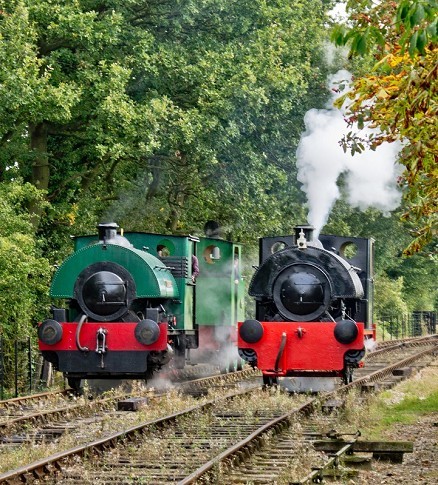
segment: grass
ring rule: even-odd
[[[438,366],[432,366],[424,369],[412,378],[399,384],[392,389],[371,398],[367,412],[361,419],[362,422],[361,429],[363,433],[377,439],[382,437],[386,431],[396,424],[407,425],[415,423],[419,416],[434,413],[438,413]]]
[[[405,396],[402,401],[396,404],[392,405],[385,404],[380,410],[382,414],[380,420],[383,425],[391,425],[395,423],[408,424],[412,424],[419,415],[426,414],[434,412],[438,412],[438,391],[436,391],[426,397],[410,396]]]

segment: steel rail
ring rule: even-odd
[[[335,391],[328,394],[332,397],[339,392],[343,393],[355,387],[359,387],[367,383],[376,381],[391,374],[395,370],[406,366],[421,358],[434,353],[438,352],[438,342],[436,342],[434,346],[421,352],[414,355],[401,360],[382,369],[376,371],[352,382],[342,387]]]
[[[277,433],[290,425],[292,415],[299,413],[310,413],[317,403],[325,402],[338,393],[360,386],[364,383],[385,377],[395,369],[402,367],[438,350],[438,344],[431,348],[409,357],[342,387],[336,391],[315,398],[308,401],[303,405],[292,411],[274,419],[257,430],[213,459],[206,463],[180,482],[184,484],[192,483],[204,475],[209,473],[216,465],[227,460],[238,460],[249,455],[256,445],[253,440],[262,441],[264,435],[271,430]],[[105,438],[73,448],[0,475],[0,483],[14,483],[27,475],[32,474],[35,478],[39,478],[50,471],[50,466],[60,470],[60,461],[65,461],[74,456],[85,456],[116,447],[118,442],[125,439],[133,439],[140,434],[147,431],[150,426],[161,426],[170,423],[187,414],[200,409],[206,409],[214,405],[218,400],[209,401],[199,406],[193,406],[187,409],[165,417],[146,422],[113,434]],[[219,400],[229,399],[252,392],[254,388],[250,388],[226,395]]]
[[[368,376],[353,382],[327,394],[313,398],[300,407],[272,420],[261,427],[250,435],[221,453],[217,456],[204,464],[184,479],[177,483],[180,485],[188,485],[194,483],[210,473],[221,463],[228,461],[232,462],[236,460],[239,461],[239,457],[250,456],[251,451],[260,443],[262,436],[272,429],[278,433],[281,429],[289,426],[293,415],[301,413],[309,414],[315,407],[317,403],[323,403],[334,397],[340,392],[345,392],[355,387],[358,387],[370,380],[376,380],[385,377],[395,369],[402,367],[431,353],[438,351],[438,344],[435,347],[400,361],[385,368],[374,372]]]
[[[44,400],[52,398],[59,396],[67,396],[75,391],[71,389],[64,389],[66,390],[51,391],[23,396],[0,401],[0,408],[8,409],[12,407],[17,407],[26,403],[30,401],[39,400]]]
[[[309,413],[315,405],[318,399],[314,398],[308,401],[298,408],[287,413],[270,421],[248,436],[221,453],[217,456],[200,467],[184,479],[178,482],[178,485],[187,485],[193,483],[211,470],[220,463],[228,459],[232,462],[237,458],[239,454],[244,455],[250,453],[257,445],[265,434],[273,429],[278,434],[283,428],[287,427],[292,416],[299,413]],[[247,453],[243,451],[246,447],[248,449]]]
[[[195,375],[197,365],[187,368],[187,367],[183,370],[172,369],[164,371],[158,377],[163,376],[181,385],[187,384],[187,382],[194,382],[199,381],[200,383],[204,380],[211,378],[219,377],[226,378],[233,375],[242,375],[242,373],[255,372],[251,369],[246,369],[239,371],[231,372],[227,374],[223,374],[205,375],[201,377]],[[70,388],[66,389],[53,391],[46,391],[39,393],[25,395],[3,400],[0,400],[0,409],[2,408],[7,409],[20,406],[29,402],[48,399],[65,396],[71,396],[75,395],[75,391]],[[211,366],[209,367],[218,373],[218,369]],[[206,374],[205,369],[202,373]],[[213,370],[208,371],[213,372]]]
[[[82,410],[86,412],[94,409],[99,410],[128,395],[126,393],[95,400],[90,402],[78,403],[52,409],[37,411],[1,421],[0,422],[0,429],[4,434],[8,430],[15,430],[18,426],[22,426],[28,423],[36,424],[41,423],[46,423],[50,418],[57,419],[61,418],[67,413],[73,413],[74,416],[79,415]],[[258,375],[258,371],[249,368],[247,369],[227,374],[222,374],[200,378],[190,381],[178,383],[175,388],[187,393],[191,388],[195,390],[204,389],[217,383],[231,382],[235,382],[240,379]],[[160,392],[153,393],[151,390],[147,390],[141,395],[153,398],[161,396]],[[50,395],[50,393],[44,393],[43,397]]]
[[[112,402],[120,398],[120,396],[116,397],[110,397],[91,402],[79,403],[68,406],[60,407],[47,410],[44,410],[5,420],[0,422],[0,429],[4,432],[7,430],[13,430],[18,425],[22,426],[29,422],[33,424],[43,423],[47,422],[50,418],[57,419],[62,418],[67,412],[76,415],[83,410],[84,412],[98,409],[100,410],[104,407],[112,404]]]
[[[367,352],[367,359],[372,359],[376,356],[393,351],[398,349],[402,349],[407,347],[424,346],[422,345],[432,344],[438,341],[438,334],[436,335],[412,339],[412,338],[401,340],[393,341],[389,341],[388,345],[383,345],[380,342],[377,349],[373,351]]]
[[[418,343],[421,345],[423,341],[434,341],[438,340],[438,334],[433,334],[419,337],[408,337],[400,339],[386,340],[382,341],[378,343],[378,347],[384,348],[388,346],[394,346],[400,344]]]
[[[201,388],[210,387],[216,383],[224,383],[222,382],[230,383],[237,382],[243,378],[248,378],[254,376],[261,376],[261,372],[257,369],[249,367],[248,368],[238,371],[231,372],[226,374],[219,374],[217,375],[204,377],[184,382],[178,383],[175,387],[179,390],[185,391],[188,388],[197,389]]]
[[[438,352],[438,344],[434,348],[428,349],[420,353],[402,360],[383,369],[373,372],[373,373],[345,386],[338,390],[343,392],[354,387],[358,387],[367,382],[371,381],[375,381],[385,377],[391,373],[396,369],[403,367],[432,353]],[[308,475],[301,480],[292,482],[291,485],[301,485],[320,480],[322,481],[324,477],[323,474],[325,470],[332,466],[337,468],[338,466],[340,456],[351,450],[360,435],[358,430],[354,439],[345,443],[345,445],[322,466],[314,470]]]
[[[19,480],[25,481],[25,476],[31,474],[35,478],[40,478],[45,474],[50,472],[50,465],[61,471],[60,462],[70,459],[75,456],[86,456],[116,447],[119,441],[130,439],[134,439],[137,435],[147,431],[152,426],[160,427],[173,422],[179,418],[198,410],[203,409],[207,409],[214,406],[218,400],[215,400],[210,400],[200,405],[190,407],[186,409],[170,415],[160,418],[142,423],[124,430],[112,434],[104,438],[57,453],[45,458],[23,466],[0,475],[0,483],[15,483]],[[238,396],[250,393],[259,388],[259,386],[224,395],[220,400],[231,399]]]

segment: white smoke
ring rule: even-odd
[[[386,214],[398,207],[401,197],[396,181],[401,172],[401,166],[395,163],[401,147],[399,143],[383,144],[374,151],[367,149],[360,154],[351,155],[348,150],[345,154],[339,142],[349,129],[345,123],[343,110],[336,109],[331,107],[338,94],[334,94],[329,103],[330,108],[322,110],[312,109],[307,112],[304,119],[306,131],[302,136],[297,151],[298,180],[303,184],[302,189],[307,193],[309,211],[308,223],[314,226],[317,236],[327,221],[331,208],[340,195],[337,183],[340,175],[345,173],[347,199],[350,205],[364,210],[372,206]],[[328,80],[331,88],[343,81],[347,83],[351,80],[351,73],[342,69]],[[361,133],[362,138],[373,132],[370,128],[364,128]]]
[[[364,342],[365,347],[368,352],[373,352],[377,347],[377,342],[373,339],[365,339]]]

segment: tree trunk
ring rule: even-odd
[[[146,197],[146,201],[150,201],[157,195],[160,185],[162,172],[160,158],[156,156],[150,158],[150,171],[152,178],[147,190]]]
[[[167,198],[171,209],[166,223],[166,227],[173,235],[177,230],[179,223],[180,216],[187,198],[187,189],[190,185],[191,178],[188,161],[185,153],[178,151],[176,153],[176,160],[174,163],[174,171],[176,175],[170,183],[168,189],[167,187],[168,194]]]
[[[168,200],[171,208],[166,223],[166,227],[172,234],[176,233],[178,226],[182,208],[184,207],[184,203],[186,199],[185,193],[180,192],[175,194],[169,194]]]
[[[34,154],[34,160],[32,166],[32,183],[39,189],[47,190],[49,183],[49,163],[47,149],[47,127],[44,122],[36,125],[29,125],[30,147]]]
[[[48,191],[50,173],[47,146],[47,140],[48,134],[46,124],[43,122],[38,124],[29,124],[29,130],[30,148],[32,151],[34,156],[32,166],[32,174],[31,183],[38,189]],[[29,209],[35,229],[38,227],[42,213],[41,205],[36,201],[32,201],[30,204]]]

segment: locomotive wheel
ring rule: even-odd
[[[179,335],[176,340],[175,342],[174,349],[174,365],[176,369],[184,369],[185,365],[186,357],[186,340],[184,335]]]
[[[153,378],[154,377],[154,373],[155,369],[151,366],[149,366],[146,371],[144,376],[144,380],[145,384],[147,384],[149,380]]]
[[[278,384],[278,378],[273,376],[265,375],[263,375],[263,387],[266,388],[271,387]]]
[[[69,386],[74,390],[75,394],[79,396],[83,395],[84,391],[82,386],[81,388],[81,378],[75,377],[68,377],[67,380]]]
[[[174,356],[174,360],[175,368],[178,369],[184,369],[185,365],[185,351],[183,350],[182,352],[177,349],[176,348]]]
[[[347,385],[353,382],[353,368],[349,366],[346,366],[343,371],[343,374],[342,379],[344,384]]]

